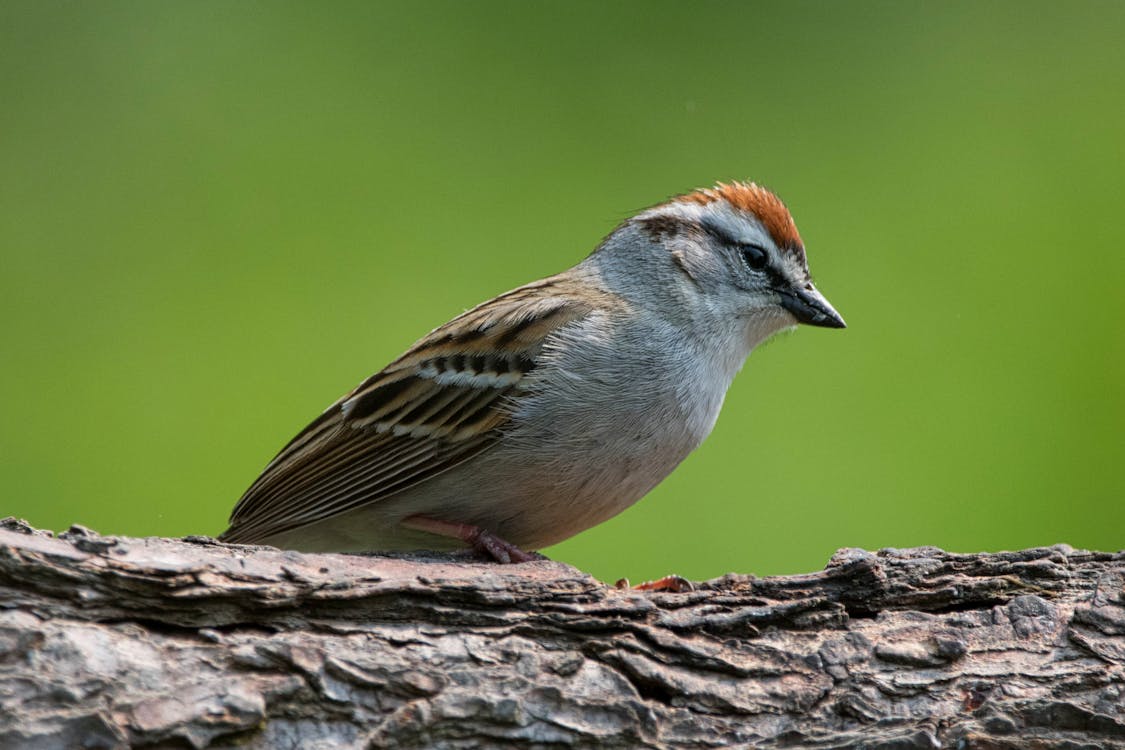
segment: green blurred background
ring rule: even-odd
[[[723,179],[752,178],[779,191],[797,218],[819,286],[847,319],[847,331],[803,329],[757,351],[734,384],[713,437],[652,494],[618,518],[546,552],[604,578],[797,572],[820,568],[836,547],[935,545],[966,551],[1058,543],[1105,549],[1125,548],[1125,344],[1125,3],[329,3],[7,2],[0,7],[0,306],[3,317],[0,455],[4,513],[56,530],[77,521],[106,533],[137,535],[217,534],[237,497],[279,447],[326,406],[430,329],[474,303],[577,262],[624,216],[669,195]]]

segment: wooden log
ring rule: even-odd
[[[57,537],[10,518],[0,523],[0,748],[221,748],[538,747],[1087,748],[1125,748],[1125,554],[1079,551],[1063,546],[1000,553],[956,554],[933,548],[838,551],[822,572],[784,577],[723,576],[680,594],[616,589],[562,563],[548,561],[502,566],[459,555],[371,556],[303,553],[221,544],[203,536],[177,539],[107,537],[76,526]]]

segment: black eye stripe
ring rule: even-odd
[[[780,271],[770,264],[770,257],[765,248],[760,244],[739,242],[728,234],[720,227],[705,221],[702,224],[703,229],[719,242],[734,248],[747,266],[752,270],[766,273],[771,283],[776,284],[782,283],[784,280]]]

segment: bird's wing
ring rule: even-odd
[[[589,314],[595,304],[576,300],[560,279],[550,279],[520,288],[478,306],[428,334],[403,355],[333,405],[282,449],[237,503],[230,518],[230,528],[219,538],[230,542],[253,543],[379,500],[425,481],[489,448],[500,436],[511,415],[507,400],[535,368],[548,336]]]

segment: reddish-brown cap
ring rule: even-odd
[[[780,199],[769,190],[754,183],[733,182],[728,184],[719,182],[714,188],[702,189],[680,196],[674,200],[706,205],[721,200],[725,201],[735,208],[753,214],[760,221],[779,248],[785,248],[803,251],[803,245],[795,224],[790,213]]]

